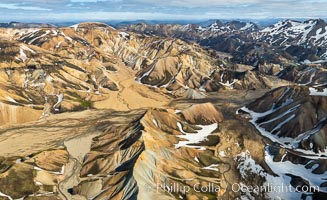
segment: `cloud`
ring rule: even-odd
[[[90,3],[101,2],[102,1],[103,2],[107,0],[70,0],[71,2],[76,3]]]
[[[240,18],[315,18],[327,18],[327,13],[325,9],[327,6],[327,0],[45,0],[25,0],[24,2],[16,0],[1,0],[0,7],[0,20],[20,18],[24,20],[29,19],[43,20],[56,19],[68,20],[73,19],[93,20],[128,19],[132,20],[139,19],[202,19],[219,18],[223,19]],[[11,10],[21,10],[19,15]],[[41,11],[37,13],[33,13],[33,11]]]
[[[70,2],[75,3],[90,3],[105,2],[114,3],[118,2],[122,2],[125,0],[70,0]]]
[[[170,6],[177,6],[196,7],[203,7],[222,6],[228,6],[248,4],[258,3],[261,1],[259,0],[136,0],[136,2],[143,3],[151,4],[155,5]]]
[[[35,6],[22,6],[18,4],[12,4],[4,3],[0,3],[0,8],[3,8],[13,10],[27,10],[42,11],[49,11],[52,9],[43,8]]]

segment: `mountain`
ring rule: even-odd
[[[293,86],[291,87],[282,87],[271,91],[247,106],[240,109],[237,113],[245,113],[251,117],[250,121],[262,135],[271,139],[275,144],[266,146],[266,155],[265,159],[270,168],[279,176],[286,176],[287,184],[297,185],[302,184],[310,186],[312,185],[322,187],[327,184],[323,177],[325,173],[326,140],[326,124],[327,114],[326,106],[327,94],[326,89],[319,89],[303,86]],[[281,167],[285,169],[282,171],[277,170]],[[326,192],[324,188],[320,190]]]
[[[34,149],[24,145],[25,151],[17,154],[17,148],[11,147],[11,154],[5,153],[6,158],[2,159],[2,170],[9,172],[0,178],[0,182],[8,186],[0,191],[14,199],[24,196],[28,199],[38,198],[55,199],[67,198],[72,199],[101,199],[105,198],[116,199],[135,198],[150,199],[157,197],[164,199],[173,198],[164,190],[164,186],[156,190],[157,184],[172,184],[176,181],[182,187],[192,187],[196,182],[206,180],[205,184],[209,184],[216,188],[220,187],[220,181],[225,182],[220,192],[216,189],[211,189],[204,193],[176,191],[173,197],[180,198],[201,198],[207,196],[219,196],[223,198],[236,197],[228,186],[231,178],[242,180],[242,176],[238,175],[237,160],[229,159],[227,155],[242,158],[240,152],[254,144],[237,134],[230,134],[233,139],[226,141],[221,134],[228,134],[227,129],[236,123],[227,119],[226,125],[221,125],[224,119],[220,111],[211,104],[201,104],[184,110],[179,113],[170,109],[151,109],[147,111],[138,110],[130,111],[124,113],[108,111],[84,111],[78,114],[64,114],[49,117],[47,121],[36,124],[32,123],[26,126],[16,126],[16,130],[25,132],[23,139],[30,141]],[[48,130],[40,140],[29,140],[38,135],[38,129],[47,124],[52,124],[52,131]],[[220,141],[228,142],[219,147],[220,157],[213,150]],[[2,142],[2,146],[7,146],[12,138],[9,136],[12,132],[8,129],[5,135],[11,139]],[[229,149],[228,144],[238,143],[241,145]],[[254,134],[253,130],[249,125],[244,130]],[[79,130],[78,137],[74,136],[75,127]],[[57,142],[65,138],[65,142],[61,145]],[[65,130],[55,133],[60,126]],[[91,130],[92,134],[84,135]],[[210,138],[210,142],[205,140],[206,137]],[[57,133],[57,137],[50,136]],[[255,145],[261,146],[259,142]],[[77,144],[82,146],[77,148]],[[83,124],[78,123],[82,120]],[[220,127],[221,131],[216,128]],[[199,136],[191,136],[195,134]],[[52,149],[48,149],[51,145]]]
[[[278,76],[283,79],[286,80],[297,83],[301,85],[313,86],[318,87],[325,87],[327,83],[327,72],[325,68],[320,66],[321,65],[311,65],[307,66],[305,65],[301,65],[299,66],[290,66],[279,72]]]
[[[76,110],[85,109],[89,107],[102,107],[104,102],[113,101],[117,103],[110,104],[112,108],[124,110],[134,107],[142,107],[135,98],[140,100],[152,97],[148,105],[163,105],[170,97],[166,87],[173,87],[171,92],[178,91],[182,95],[199,87],[200,78],[210,72],[210,63],[218,61],[208,56],[208,53],[195,46],[177,40],[145,37],[140,35],[131,35],[127,33],[118,31],[107,25],[96,23],[86,23],[67,28],[33,29],[14,29],[8,36],[7,40],[1,42],[1,51],[2,61],[1,66],[4,79],[3,87],[4,93],[2,101],[13,106],[36,107],[44,114],[55,111]],[[147,87],[139,82],[155,86],[168,85],[158,89]],[[167,62],[181,69],[165,68]],[[165,80],[164,74],[171,74],[171,78],[177,81]],[[163,90],[168,95],[156,95],[158,90]],[[198,63],[197,70],[187,62]],[[3,118],[7,120],[10,116],[4,114]],[[128,97],[131,93],[135,94],[132,98]]]
[[[232,85],[243,85],[235,88],[271,88],[274,78],[268,77],[264,80],[260,78],[258,74],[248,71],[252,68],[243,68],[219,57],[215,51],[202,49],[198,45],[177,39],[157,37],[152,37],[121,31],[102,23],[81,23],[70,27],[56,28],[10,29],[10,31],[3,29],[0,33],[4,39],[0,41],[1,53],[2,95],[1,100],[4,110],[17,109],[14,113],[28,112],[32,109],[34,114],[27,117],[34,119],[55,112],[75,111],[90,108],[114,108],[120,110],[144,107],[137,101],[151,97],[148,105],[158,106],[169,102],[171,98],[179,97],[202,98],[206,95],[202,91],[218,91],[219,89],[234,88]],[[28,119],[11,119],[11,111],[3,112],[2,121],[24,122]],[[225,70],[234,71],[239,70],[246,75],[228,77],[221,74]],[[214,75],[214,71],[221,71],[219,76]],[[244,77],[247,83],[241,83]],[[129,94],[134,94],[132,99]],[[112,102],[108,107],[107,102]]]
[[[326,41],[327,37],[327,24],[324,20],[320,19],[314,20],[309,20],[302,22],[291,20],[285,20],[266,28],[261,31],[259,36],[260,40],[275,46],[280,46],[285,47],[286,51],[292,55],[299,55],[303,56],[302,60],[306,59],[315,61],[319,58],[323,59],[327,58],[327,53],[326,51],[327,45]]]
[[[8,23],[0,23],[0,27],[5,28],[47,28],[56,27],[56,26],[52,24],[40,23],[28,23],[14,22],[15,21]]]
[[[326,59],[327,46],[326,45],[326,30],[327,25],[325,21],[321,19],[313,19],[304,21],[284,20],[278,22],[268,27],[263,28],[256,24],[251,22],[231,21],[224,23],[218,20],[204,26],[194,24],[182,25],[173,24],[151,25],[142,23],[134,25],[119,27],[131,31],[142,33],[173,37],[196,42],[205,47],[209,47],[216,50],[230,53],[239,60],[245,56],[244,48],[250,47],[254,51],[258,46],[265,45],[265,49],[269,49],[274,56],[282,56],[283,58],[276,60],[257,58],[259,60],[263,60],[263,62],[270,62],[276,64],[286,59],[296,62],[304,62],[309,63]]]
[[[118,28],[141,33],[164,36],[167,37],[172,37],[179,38],[187,40],[198,41],[206,38],[215,36],[219,35],[236,33],[243,32],[249,32],[258,30],[260,28],[256,24],[248,22],[232,21],[224,23],[215,19],[213,23],[206,26],[202,26],[197,24],[188,24],[184,25],[178,24],[154,24],[140,23],[129,25],[124,25],[118,26]]]

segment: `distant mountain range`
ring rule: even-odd
[[[171,37],[199,43],[202,47],[208,47],[220,51],[231,53],[236,60],[248,64],[262,63],[266,62],[279,63],[283,60],[288,59],[294,60],[298,62],[319,62],[327,58],[327,23],[321,19],[313,19],[304,21],[283,20],[269,26],[265,27],[252,22],[231,21],[223,22],[218,20],[214,21],[209,24],[189,24],[185,25],[177,24],[153,24],[142,23],[120,26],[119,28],[135,32],[151,35],[159,35],[165,37]],[[264,46],[265,52],[261,51]]]
[[[139,19],[137,20],[96,20],[99,22],[105,23],[115,27],[123,26],[142,23],[150,24],[154,25],[155,24],[181,24],[179,25],[196,24],[202,26],[208,26],[216,22],[219,19],[199,20],[194,19],[192,20],[151,20]],[[70,26],[79,23],[84,22],[82,21],[52,21],[51,23],[47,22],[19,22],[15,21],[9,22],[2,21],[4,22],[0,22],[0,27],[9,27],[14,28],[16,23],[17,24],[24,25],[25,27],[34,26],[54,26],[61,27]],[[281,18],[273,18],[269,19],[220,19],[219,21],[223,22],[224,23],[233,21],[248,22],[252,22],[263,27],[267,27],[285,19]],[[295,18],[297,19],[293,19],[293,20],[300,21],[305,21],[308,19]]]
[[[182,39],[182,40],[195,42],[204,47],[231,54],[232,60],[240,63],[252,65],[257,67],[259,64],[270,63],[276,64],[287,63],[291,60],[297,63],[324,63],[327,58],[327,24],[323,19],[297,20],[286,20],[276,21],[279,19],[272,19],[268,20],[262,20],[255,23],[248,20],[241,21],[237,20],[227,21],[229,20],[208,20],[203,22],[175,21],[142,20],[128,21],[110,21],[106,24],[111,24],[113,27],[127,31],[135,32],[148,35],[152,35]],[[11,28],[51,28],[72,25],[74,22],[69,22],[53,24],[43,23],[29,23],[11,22],[9,23],[0,23],[0,27]],[[272,25],[266,26],[268,24]]]
[[[4,23],[0,23],[0,27],[5,28],[47,28],[56,27],[56,25],[45,23],[26,23],[18,22],[12,21],[14,22]]]

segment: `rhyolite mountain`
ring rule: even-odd
[[[217,52],[213,50],[204,50],[197,44],[181,41],[183,40],[148,36],[120,31],[102,23],[82,23],[71,27],[53,28],[7,29],[0,30],[1,39],[0,46],[2,93],[1,100],[4,112],[0,121],[8,122],[12,121],[26,122],[24,113],[31,113],[25,117],[35,119],[56,112],[74,111],[90,108],[113,108],[121,110],[144,107],[143,100],[148,100],[147,106],[158,106],[166,104],[175,97],[183,97],[196,99],[205,97],[204,91],[213,92],[221,89],[270,88],[275,84],[275,78],[270,76],[262,77],[258,71],[252,71],[251,67],[236,64],[219,57]],[[10,120],[12,112],[18,119]],[[288,81],[279,81],[282,86]]]

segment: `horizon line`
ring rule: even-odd
[[[116,22],[123,22],[144,21],[156,21],[160,22],[171,21],[171,22],[178,21],[188,21],[204,22],[214,20],[245,20],[247,21],[252,20],[256,21],[273,20],[288,20],[286,19],[293,20],[307,20],[314,19],[312,20],[318,19],[327,20],[327,17],[276,17],[256,18],[243,18],[237,17],[239,18],[217,18],[197,19],[181,19],[183,18],[178,19],[174,18],[175,19],[145,19],[141,18],[133,19],[77,19],[73,20],[65,19],[60,20],[60,19],[37,20],[14,20],[16,19],[10,20],[0,20],[0,23],[15,23],[13,22],[20,23],[50,23],[57,22],[61,23],[78,22],[111,22],[109,21]]]

